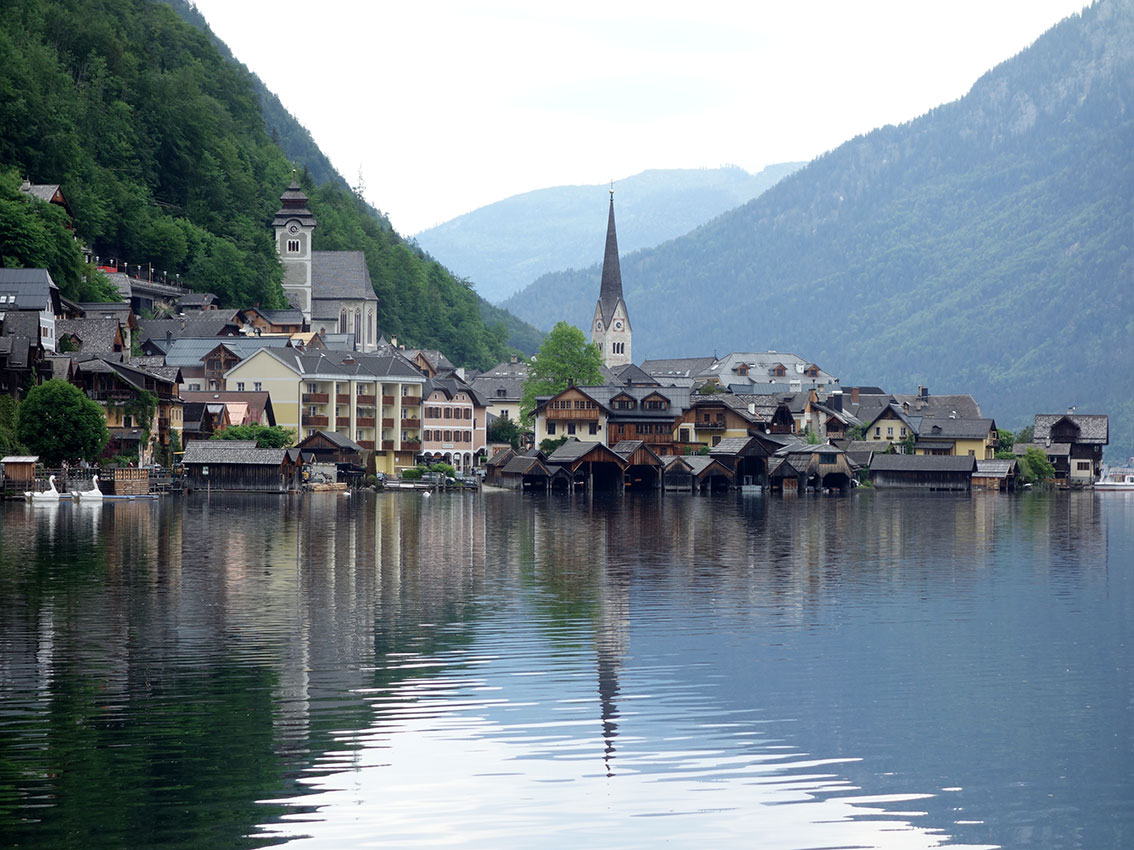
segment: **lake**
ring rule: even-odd
[[[1128,848],[1134,844],[1134,496],[1119,493],[905,494],[860,491],[842,497],[456,494],[311,494],[303,498],[216,494],[89,506],[0,504],[0,846],[25,848],[389,847],[716,848]]]

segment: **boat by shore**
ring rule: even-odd
[[[1094,490],[1107,491],[1117,491],[1134,492],[1134,468],[1124,467],[1109,470],[1104,474],[1103,478],[1094,485]]]

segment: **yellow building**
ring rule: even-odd
[[[338,351],[305,352],[294,348],[263,348],[225,373],[226,386],[242,383],[246,389],[269,393],[278,426],[296,430],[297,443],[318,431],[334,431],[358,443],[365,450],[374,451],[376,471],[389,474],[414,465],[421,449],[422,391],[427,379],[401,357]]]
[[[915,453],[919,455],[933,455],[970,456],[980,460],[993,460],[998,444],[998,433],[994,420],[990,419],[922,419],[915,446]]]

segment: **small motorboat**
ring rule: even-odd
[[[1094,490],[1134,492],[1134,468],[1110,469],[1105,476],[1098,482],[1094,484]]]
[[[78,491],[75,494],[76,499],[83,504],[98,504],[103,501],[104,495],[99,488],[99,478],[95,474],[92,478],[92,487],[90,490]]]
[[[27,501],[34,503],[58,503],[61,495],[55,486],[56,477],[52,474],[49,478],[49,489],[41,492],[25,491],[24,496]]]

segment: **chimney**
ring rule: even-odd
[[[172,341],[172,331],[167,330],[166,337],[167,346],[171,345]]]
[[[851,400],[853,404],[859,404],[859,387],[856,386],[851,388]]]
[[[390,343],[393,348],[398,349],[398,338],[393,334],[390,338]]]

